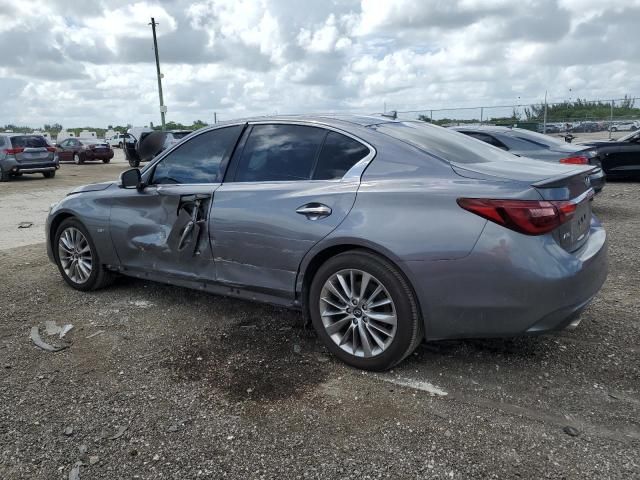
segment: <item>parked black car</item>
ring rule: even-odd
[[[490,144],[518,156],[555,163],[592,165],[596,167],[589,177],[593,188],[597,194],[601,191],[605,183],[605,175],[600,166],[600,161],[596,149],[585,145],[573,145],[550,136],[519,128],[515,128],[495,126],[460,126],[453,129],[472,137]]]
[[[584,146],[596,149],[603,169],[605,173],[608,177],[619,176],[636,176],[640,175],[640,131],[635,131],[617,140],[605,141],[596,141],[583,143]]]

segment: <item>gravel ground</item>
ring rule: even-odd
[[[0,478],[59,479],[78,478],[301,478],[445,478],[640,478],[640,316],[640,252],[637,246],[640,229],[640,184],[631,182],[610,183],[595,201],[595,210],[607,226],[610,238],[610,274],[605,287],[585,313],[579,329],[557,335],[522,339],[454,341],[427,344],[391,373],[373,374],[350,369],[331,358],[295,312],[122,277],[112,288],[85,294],[69,289],[48,261],[42,244],[0,249],[0,467]],[[69,187],[75,182],[65,177],[92,168],[115,176],[122,165],[62,168],[55,180]],[[28,338],[32,327],[40,325],[44,340],[69,347],[53,354],[36,348]],[[62,341],[44,335],[44,321],[75,325]],[[22,183],[27,193],[51,187],[35,180]],[[16,215],[0,202],[0,216]]]

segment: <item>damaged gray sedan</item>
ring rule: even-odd
[[[606,233],[591,211],[590,167],[522,161],[505,152],[455,132],[421,122],[403,122],[381,117],[349,116],[295,116],[236,121],[199,130],[156,157],[143,170],[129,169],[117,181],[80,187],[51,209],[46,226],[48,255],[71,288],[86,291],[104,287],[120,274],[300,309],[311,320],[321,340],[343,361],[358,368],[384,371],[406,358],[422,340],[533,334],[577,326],[580,313],[601,288],[607,274]]]

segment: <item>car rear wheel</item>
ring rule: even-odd
[[[423,338],[423,328],[414,294],[408,282],[396,267],[383,258],[363,250],[355,250],[340,254],[330,259],[321,266],[313,279],[309,293],[309,304],[312,321],[317,333],[332,353],[349,365],[367,370],[382,371],[391,368],[412,353]]]
[[[110,159],[103,159],[103,163],[106,164],[110,163]]]
[[[9,172],[2,171],[0,168],[0,182],[8,182],[11,178],[11,176]]]
[[[43,176],[46,178],[54,178],[56,173],[55,170],[54,171],[44,172],[43,171]]]
[[[123,143],[121,142],[119,143],[118,144],[118,148],[122,149],[123,147]]]
[[[53,249],[56,263],[65,282],[75,289],[83,291],[96,290],[112,283],[114,275],[103,267],[94,244],[88,232],[80,222],[72,217],[64,220],[58,228],[54,240]]]
[[[611,127],[611,131],[613,132],[617,132],[617,128],[615,127]]]
[[[84,161],[80,156],[81,155],[77,154],[78,153],[74,154],[73,160],[76,165],[80,165],[80,164],[84,163]]]

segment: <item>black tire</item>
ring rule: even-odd
[[[106,164],[110,163],[111,159],[104,159],[102,160],[104,164]]]
[[[54,171],[44,172],[43,171],[43,176],[46,178],[54,178],[56,173],[55,169]]]
[[[53,242],[53,251],[56,264],[63,278],[68,285],[77,290],[84,291],[90,291],[99,289],[107,286],[111,284],[115,278],[115,274],[105,269],[100,260],[97,250],[93,241],[87,230],[82,223],[75,218],[71,217],[62,221],[55,234]],[[58,247],[61,235],[69,228],[74,228],[80,231],[86,239],[91,251],[93,267],[89,276],[86,281],[79,283],[71,279],[65,271],[60,260]]]
[[[617,132],[617,128],[615,127],[611,127],[611,132]]]
[[[123,148],[123,144],[121,141],[118,145],[118,148],[122,149]]]
[[[129,160],[129,165],[133,168],[138,168],[140,165],[140,160]]]
[[[84,163],[84,159],[80,154],[76,153],[75,153],[73,157],[73,160],[76,165],[79,165]]]
[[[8,172],[2,171],[0,168],[0,182],[8,182],[11,178],[11,174]]]
[[[393,367],[411,354],[424,338],[424,329],[413,290],[408,282],[399,270],[386,259],[365,250],[352,250],[337,255],[326,261],[317,271],[310,285],[308,304],[313,325],[318,335],[333,354],[349,365],[357,368],[374,371],[383,371]],[[386,349],[374,356],[368,358],[356,356],[337,345],[325,329],[320,312],[320,298],[323,287],[329,278],[338,272],[346,269],[355,269],[368,273],[381,283],[390,295],[394,305],[397,322],[395,335]]]

